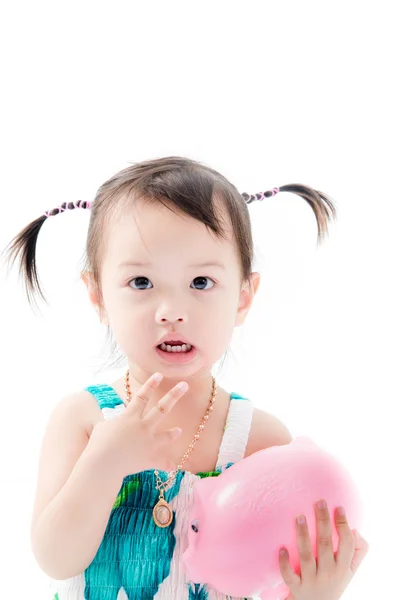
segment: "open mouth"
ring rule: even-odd
[[[163,343],[157,346],[156,347],[156,351],[165,363],[182,364],[189,362],[195,358],[197,354],[197,350],[194,346],[189,344],[185,344],[181,345],[174,342],[172,345]]]
[[[157,348],[167,353],[186,353],[191,351],[193,347],[194,346],[190,344],[186,344],[175,342],[165,342],[157,346]]]

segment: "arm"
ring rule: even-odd
[[[82,414],[84,401],[80,392],[72,397],[68,397],[56,407],[49,421],[42,444],[36,500],[31,529],[31,542],[34,555],[39,565],[44,572],[54,579],[66,579],[83,571],[92,561],[101,543],[112,508],[122,484],[123,476],[97,452],[88,444],[89,437],[83,424],[77,422],[77,415]]]
[[[115,501],[122,483],[122,477],[118,477],[109,469],[104,468],[103,464],[92,453],[84,451],[64,486],[39,517],[32,533],[32,548],[38,563],[47,574],[56,579],[66,579],[83,571],[92,561],[100,545]]]
[[[289,444],[293,438],[286,426],[275,416],[260,409],[255,407],[252,422],[251,430],[245,456],[249,456],[258,451],[274,446]]]

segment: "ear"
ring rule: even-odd
[[[81,276],[82,281],[83,281],[87,288],[90,302],[95,309],[97,313],[102,324],[109,324],[108,321],[107,315],[101,314],[101,308],[98,299],[94,290],[94,287],[92,275],[90,272],[86,271]]]
[[[252,272],[250,278],[250,283],[246,283],[242,289],[240,293],[239,305],[238,308],[235,325],[236,326],[242,325],[250,309],[256,293],[259,287],[261,277],[259,272]]]

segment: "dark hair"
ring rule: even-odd
[[[254,251],[248,204],[259,198],[273,196],[276,190],[254,195],[242,194],[220,173],[200,162],[184,157],[171,156],[138,162],[118,172],[100,186],[92,202],[80,201],[78,207],[87,208],[90,204],[91,212],[84,256],[84,265],[81,273],[90,272],[101,310],[103,305],[100,277],[102,261],[104,256],[107,225],[114,215],[122,213],[139,198],[151,203],[163,203],[168,209],[172,206],[206,225],[218,238],[226,239],[226,232],[216,210],[215,199],[221,200],[230,218],[243,282],[250,283]],[[44,213],[19,232],[6,247],[8,256],[5,262],[14,264],[15,259],[20,255],[19,272],[25,283],[26,293],[30,306],[37,293],[47,303],[39,283],[35,259],[36,244],[39,231],[48,217]],[[301,184],[280,185],[279,192],[294,192],[309,203],[316,217],[318,226],[317,245],[328,231],[328,220],[336,220],[336,209],[332,200],[326,194]],[[74,202],[69,202],[47,212],[51,215],[56,215],[64,210],[78,208]]]

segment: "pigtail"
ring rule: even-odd
[[[11,241],[2,253],[1,256],[5,255],[5,264],[8,265],[8,271],[19,257],[19,276],[23,278],[25,285],[26,294],[31,307],[36,295],[39,294],[45,303],[48,304],[40,285],[37,271],[36,256],[36,251],[37,239],[42,226],[49,216],[58,214],[66,210],[70,210],[76,208],[85,208],[89,207],[90,203],[85,201],[80,201],[76,203],[72,202],[64,203],[59,207],[49,210],[22,229]]]
[[[328,232],[328,225],[329,221],[335,221],[337,217],[337,211],[333,199],[324,193],[307,186],[300,184],[288,184],[269,191],[250,195],[246,193],[242,194],[247,204],[257,200],[261,200],[272,196],[279,192],[291,192],[296,194],[303,198],[311,207],[317,219],[318,231],[317,245],[319,245]]]

